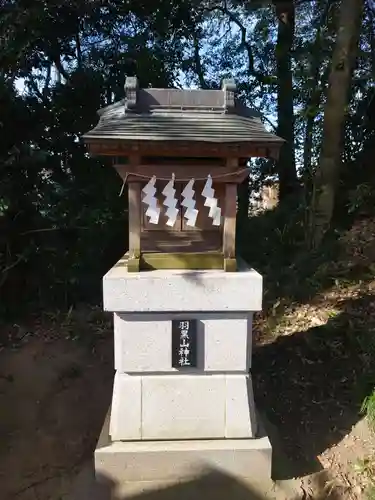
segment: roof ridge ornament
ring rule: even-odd
[[[125,111],[135,111],[137,107],[137,103],[138,87],[139,89],[138,82],[138,78],[135,76],[127,76],[125,80],[124,88],[125,92]]]
[[[231,79],[223,79],[221,88],[224,93],[224,112],[227,113],[232,111],[235,107],[235,96],[237,89],[236,83],[235,83],[234,79],[230,78]]]

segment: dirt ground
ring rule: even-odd
[[[99,309],[84,309],[78,312],[33,319],[24,324],[4,326],[1,331],[0,372],[0,488],[2,500],[70,500],[73,486],[82,468],[91,458],[110,402],[113,377],[113,351],[111,319],[103,315]],[[300,333],[291,344],[291,335],[273,342],[261,343],[254,351],[254,378],[256,399],[268,419],[275,452],[275,479],[286,479],[299,475],[299,498],[325,498],[356,499],[365,498],[364,492],[368,484],[366,458],[373,456],[374,439],[366,424],[353,409],[350,403],[341,397],[335,402],[334,386],[325,381],[331,371],[341,377],[344,372],[336,359],[342,355],[340,349],[321,361],[313,357],[308,332]],[[349,364],[344,358],[340,363]]]
[[[0,354],[0,395],[1,399],[0,422],[1,445],[0,452],[0,498],[4,500],[59,499],[68,493],[81,467],[92,455],[110,401],[113,375],[112,360],[112,341],[110,327],[102,321],[90,320],[87,325],[75,318],[74,325],[59,316],[54,319],[32,322],[27,325],[8,327],[8,342]],[[79,335],[79,341],[74,335]]]

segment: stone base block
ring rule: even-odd
[[[181,440],[194,439],[253,438],[257,430],[252,385],[250,375],[225,374],[209,374],[203,375],[189,374],[136,376],[116,372],[114,383],[110,427],[110,435],[114,441],[143,440]]]
[[[223,312],[228,311],[241,312],[259,311],[262,307],[262,276],[242,262],[237,272],[226,272],[222,270],[199,271],[183,270],[163,270],[147,271],[136,273],[128,272],[126,259],[121,259],[103,278],[103,297],[104,309],[107,311],[127,313],[162,312]]]
[[[197,369],[206,372],[238,372],[247,373],[251,369],[252,313],[224,312],[209,312],[201,313],[193,311],[181,313],[172,312],[166,313],[142,313],[138,314],[124,313],[114,313],[114,339],[115,369],[122,373],[149,373],[154,372],[175,373],[179,370],[171,366],[172,342],[172,320],[197,320]]]
[[[100,437],[95,453],[95,473],[98,481],[110,482],[115,485],[117,490],[135,493],[146,489],[160,488],[214,474],[224,477],[229,477],[252,484],[270,480],[272,451],[270,442],[267,436],[251,439],[237,439],[170,441],[111,442],[108,431],[108,417]]]

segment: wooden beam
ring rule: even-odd
[[[224,221],[223,242],[223,249],[225,258],[235,258],[235,247],[236,225],[236,215],[237,193],[237,184],[226,184],[225,203]]]
[[[217,167],[224,167],[226,164],[226,159],[222,157],[207,157],[173,156],[142,156],[140,166],[159,165],[163,165],[196,167],[197,166],[202,167],[203,165],[206,167],[210,166]]]
[[[236,219],[237,197],[237,185],[233,183],[227,183],[225,191],[225,204],[224,219],[223,242],[224,266],[225,271],[235,271],[235,267],[236,251],[235,247],[236,233]],[[228,159],[228,166],[232,167],[238,164],[238,159]]]
[[[182,178],[185,181],[192,178],[199,179],[205,179],[210,173],[215,183],[226,183],[230,182],[239,184],[249,175],[250,169],[245,167],[212,166],[200,165],[190,166],[178,165],[178,162],[175,166],[167,165],[139,165],[134,167],[127,165],[115,164],[114,167],[123,180],[126,179],[130,182],[141,182],[145,183],[154,175],[159,179],[170,179],[174,173],[177,182]],[[145,176],[145,178],[139,177],[139,175]]]
[[[117,139],[85,139],[89,151],[92,155],[115,156],[127,156],[133,154],[137,154],[145,156],[185,156],[208,157],[243,158],[267,156],[270,148],[278,150],[282,144],[278,142],[265,142],[253,143],[249,141],[233,143],[193,142],[173,141],[168,142],[154,141],[126,141]]]
[[[223,269],[223,256],[221,252],[190,252],[166,253],[142,253],[141,262],[141,269],[147,270],[154,269],[187,269],[191,270],[214,269]]]
[[[131,263],[135,271],[139,263],[141,251],[140,243],[141,227],[141,188],[142,184],[139,182],[128,182],[128,200],[129,208],[128,212],[129,220],[129,263]],[[140,157],[132,156],[130,159],[131,167],[135,168]]]
[[[141,183],[137,182],[131,182],[128,184],[129,202],[129,257],[140,257],[140,241],[141,219]]]

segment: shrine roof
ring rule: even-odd
[[[236,88],[233,80],[224,80],[221,90],[191,90],[169,89],[139,89],[136,77],[127,77],[125,85],[125,98],[98,111],[100,119],[97,125],[82,137],[87,141],[113,139],[131,141],[194,141],[216,143],[235,143],[250,142],[258,144],[269,144],[281,146],[284,140],[265,129],[259,113],[243,105],[235,96]]]

